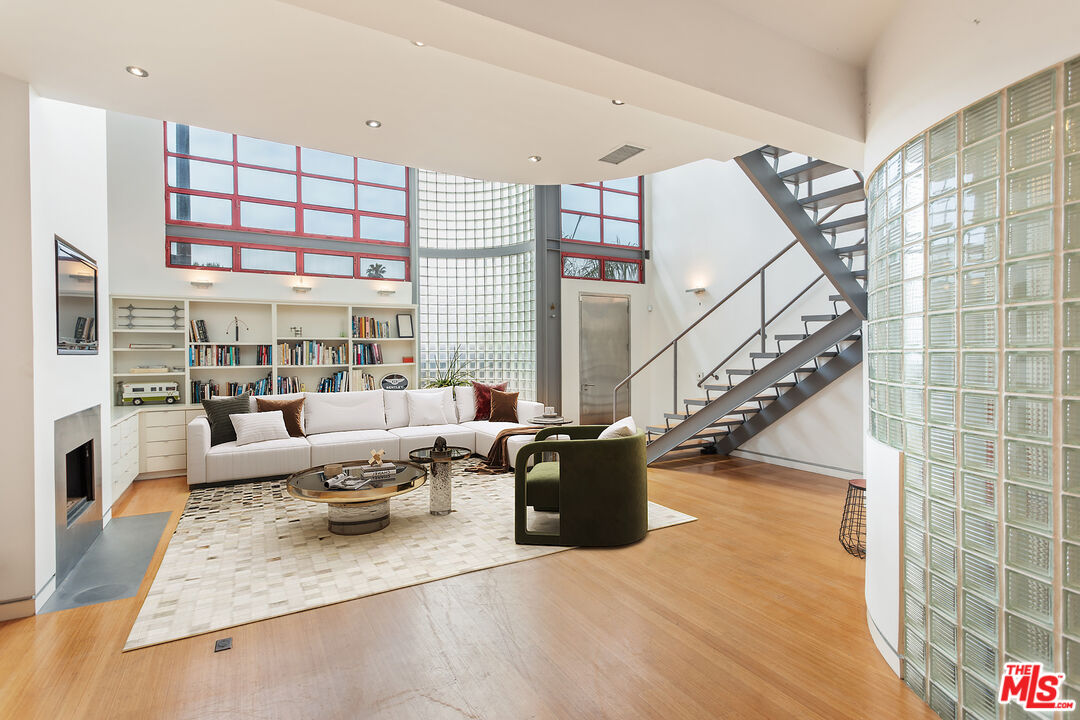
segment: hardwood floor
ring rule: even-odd
[[[116,515],[171,511],[173,516],[137,597],[0,624],[0,718],[649,718],[936,718],[892,673],[875,649],[866,628],[862,562],[847,555],[835,539],[846,485],[845,481],[742,459],[718,457],[666,462],[650,470],[650,499],[699,517],[699,521],[657,531],[635,546],[604,550],[574,550],[126,653],[120,651],[181,513],[187,492],[183,478],[139,482],[113,507]],[[214,639],[231,635],[234,649],[214,655]]]

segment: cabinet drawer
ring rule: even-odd
[[[147,457],[145,463],[146,472],[156,472],[176,470],[183,470],[186,466],[186,455],[168,455],[170,456],[152,457]]]
[[[144,455],[148,458],[176,455],[186,456],[186,443],[184,439],[153,442],[148,442],[144,443],[145,451]]]
[[[146,411],[141,414],[142,422],[144,428],[174,425],[185,425],[185,411],[181,410],[173,411]]]
[[[202,410],[187,410],[186,413],[186,423],[189,423],[193,420],[198,417],[204,417],[206,413]]]
[[[170,425],[172,426],[150,427],[146,428],[143,440],[148,443],[153,442],[173,440],[182,440],[186,438],[186,427],[182,425]]]

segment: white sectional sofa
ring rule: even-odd
[[[529,419],[543,413],[542,403],[519,400],[517,406],[518,424],[476,420],[473,388],[467,387],[409,391],[376,390],[340,393],[305,393],[303,423],[307,436],[259,442],[238,446],[234,440],[211,447],[209,423],[204,416],[191,420],[187,430],[187,475],[189,486],[284,475],[325,463],[368,459],[372,450],[385,450],[389,459],[407,459],[410,450],[433,445],[436,437],[443,436],[449,445],[464,446],[486,457],[499,432],[506,428],[526,426]],[[419,425],[410,422],[407,398],[408,392],[441,394],[444,423]],[[512,464],[518,449],[532,438],[523,436],[511,438],[508,452]],[[300,397],[300,393],[274,397],[287,398]],[[256,401],[252,397],[252,412]]]

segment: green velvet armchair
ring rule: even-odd
[[[526,444],[519,450],[515,465],[515,536],[517,544],[589,546],[614,546],[636,542],[645,536],[648,526],[645,438],[641,430],[632,436],[609,439],[597,439],[605,425],[547,427],[536,434],[536,441]],[[559,530],[557,534],[529,531],[526,524],[527,505],[535,510],[559,511]],[[558,462],[539,462],[531,469],[526,468],[530,457],[542,453],[558,453]],[[569,440],[546,439],[554,435],[570,436]]]

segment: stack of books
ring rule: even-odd
[[[392,463],[384,463],[377,465],[366,465],[362,467],[360,471],[361,477],[365,480],[372,480],[378,483],[393,480],[396,476],[396,466]]]
[[[352,336],[355,338],[391,338],[390,321],[380,321],[373,317],[361,316],[352,316]]]

